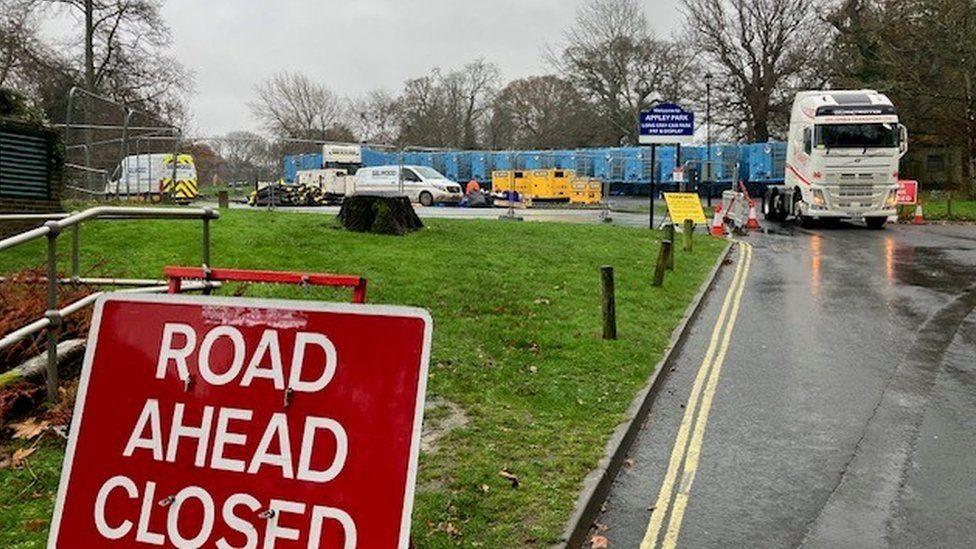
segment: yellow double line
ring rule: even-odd
[[[699,462],[703,438],[710,410],[736,321],[752,258],[752,247],[746,243],[741,243],[740,260],[711,337],[710,343],[693,385],[672,451],[667,471],[645,535],[641,544],[641,549],[652,549],[657,547],[665,519],[670,511],[670,518],[660,546],[665,549],[672,549],[676,546],[682,522]]]

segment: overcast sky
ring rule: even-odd
[[[168,0],[162,13],[173,31],[175,53],[196,75],[196,91],[191,104],[196,134],[214,135],[237,129],[256,129],[246,106],[255,84],[277,71],[302,71],[341,94],[354,96],[374,88],[398,91],[406,79],[421,75],[435,67],[454,68],[481,56],[499,65],[506,80],[548,71],[542,53],[545,44],[559,41],[562,31],[572,23],[576,8],[583,0],[260,0]],[[667,36],[680,19],[676,0],[643,0],[650,21],[657,33]]]

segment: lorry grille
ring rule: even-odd
[[[847,210],[853,213],[883,208],[888,189],[888,186],[880,186],[843,184],[826,187],[830,202],[834,207]]]
[[[886,183],[886,175],[878,173],[847,173],[841,172],[839,173],[829,173],[829,177],[839,184],[843,185],[858,184],[881,184]]]
[[[835,195],[841,198],[855,198],[872,197],[876,194],[873,187],[864,185],[842,185],[835,190]]]

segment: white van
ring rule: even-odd
[[[435,203],[458,203],[463,197],[461,186],[430,167],[409,165],[403,167],[403,192],[412,202],[418,202],[424,206],[429,206]],[[390,165],[364,168],[359,169],[356,174],[356,192],[400,192],[399,166]]]
[[[192,155],[184,154],[177,155],[175,168],[176,182],[173,181],[174,171],[174,155],[162,153],[131,155],[124,158],[116,170],[116,177],[107,183],[105,193],[112,195],[120,195],[167,194],[177,199],[189,200],[197,197],[198,193],[197,173]]]

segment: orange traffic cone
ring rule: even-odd
[[[711,228],[711,235],[719,238],[724,237],[725,232],[724,229],[724,218],[721,205],[717,205],[715,208],[715,212],[713,218]]]
[[[920,201],[916,206],[914,217],[913,224],[918,225],[924,225],[925,223],[923,212],[923,207]]]
[[[749,209],[748,218],[746,226],[746,230],[756,230],[761,228],[757,218],[756,205],[754,199],[749,199]]]

